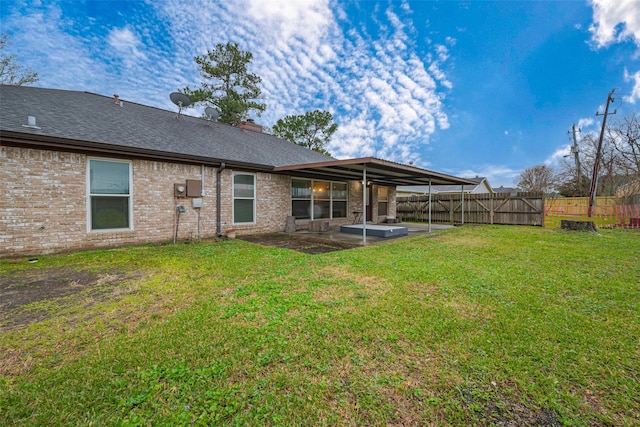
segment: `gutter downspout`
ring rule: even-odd
[[[226,164],[222,161],[220,165],[216,172],[216,233],[219,238],[222,234],[221,233],[221,175],[222,171],[226,168]]]
[[[202,183],[201,188],[201,192],[200,196],[203,197],[205,196],[205,181],[206,181],[205,177],[206,173],[205,170],[205,166],[203,163],[201,166],[201,181]]]

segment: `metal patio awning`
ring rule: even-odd
[[[367,198],[367,188],[369,183],[386,186],[411,185],[429,185],[429,189],[433,184],[444,185],[460,185],[462,190],[464,184],[474,184],[473,181],[412,166],[370,157],[340,160],[275,167],[272,172],[285,172],[293,176],[315,179],[328,180],[362,181],[362,213],[366,212]],[[367,223],[366,215],[362,214],[362,230],[363,244],[366,244]],[[429,203],[429,232],[431,228],[431,203]]]
[[[474,184],[474,181],[412,166],[371,157],[359,158],[293,165],[275,167],[272,172],[287,172],[294,176],[326,180],[361,181],[366,170],[366,181],[374,184],[387,186],[414,185],[453,185]]]

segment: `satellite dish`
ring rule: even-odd
[[[211,122],[217,120],[220,114],[219,113],[215,108],[209,106],[205,108],[205,114]]]
[[[178,113],[175,118],[177,118],[181,115],[181,111],[183,107],[188,107],[191,103],[191,102],[190,98],[186,95],[182,93],[176,92],[174,92],[170,94],[170,99],[173,103],[179,107],[179,109]]]

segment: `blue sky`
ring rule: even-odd
[[[254,54],[251,71],[261,76],[266,111],[255,121],[269,127],[286,115],[321,109],[331,111],[339,127],[328,150],[338,158],[373,156],[461,176],[487,176],[492,186],[515,186],[522,169],[544,163],[555,166],[569,150],[568,131],[575,122],[585,132],[599,129],[601,118],[595,116],[612,88],[616,89],[614,106],[622,116],[640,108],[640,0],[548,1],[392,1],[276,0],[194,1],[0,1],[1,32],[8,33],[19,62],[41,75],[37,86],[87,91],[172,110],[169,93],[199,83],[200,77],[193,59],[219,43],[234,42]]]

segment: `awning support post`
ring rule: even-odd
[[[432,203],[432,181],[430,177],[429,182],[429,193],[428,191],[429,198],[428,217],[428,230],[429,234],[432,230],[431,227],[431,223]]]
[[[464,185],[465,184],[461,185],[461,225],[464,225]]]
[[[362,233],[363,237],[363,245],[366,245],[366,221],[367,213],[366,209],[367,197],[367,184],[366,169],[366,165],[363,165],[363,182],[362,180],[363,188],[363,200],[362,211],[363,229]]]

